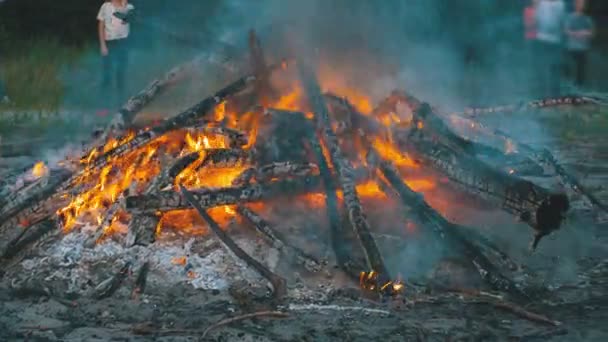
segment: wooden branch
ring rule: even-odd
[[[45,220],[28,228],[18,228],[22,230],[18,235],[9,242],[2,252],[0,256],[1,259],[10,259],[22,251],[28,246],[39,241],[57,228],[56,221],[54,220]]]
[[[412,215],[416,216],[417,220],[430,227],[435,236],[446,241],[451,245],[462,250],[462,251],[476,267],[484,280],[495,289],[509,292],[515,294],[520,297],[525,297],[512,281],[506,277],[480,252],[476,246],[463,235],[458,227],[447,220],[426,203],[421,195],[415,192],[403,181],[396,168],[390,161],[385,160],[381,160],[377,152],[370,150],[370,159],[380,161],[375,163],[382,174],[399,195],[404,204],[412,208],[409,212]]]
[[[319,191],[321,180],[317,176],[297,179],[276,181],[278,182],[248,184],[243,186],[209,189],[202,189],[191,192],[199,205],[205,208],[209,208],[222,205],[231,205],[240,203],[257,201],[282,196],[301,194],[310,192]],[[131,196],[126,198],[126,209],[133,214],[148,212],[164,211],[190,208],[190,204],[177,192],[169,190],[145,195]]]
[[[304,64],[298,63],[300,77],[309,103],[315,114],[317,128],[323,133],[323,137],[331,157],[331,162],[337,172],[339,183],[344,195],[344,203],[349,215],[349,219],[353,229],[354,230],[365,253],[367,264],[370,271],[374,271],[380,274],[379,281],[383,284],[391,280],[390,275],[378,248],[371,234],[371,230],[365,214],[362,208],[352,177],[352,168],[348,161],[343,157],[337,138],[331,128],[331,122],[328,109],[315,76]]]
[[[289,314],[285,312],[277,311],[259,311],[261,312],[256,312],[242,315],[225,319],[212,325],[205,330],[200,338],[205,338],[211,331],[223,326],[236,322],[248,319],[263,317],[282,318],[288,318]]]
[[[135,300],[138,299],[144,293],[148,274],[150,268],[150,264],[147,260],[140,268],[135,282],[134,287],[131,293],[131,298]]]
[[[531,182],[493,168],[462,151],[451,137],[441,141],[434,138],[448,128],[430,110],[430,106],[422,104],[415,116],[423,123],[422,128],[415,128],[406,134],[401,134],[398,139],[401,147],[407,149],[408,153],[412,154],[419,160],[442,173],[456,185],[460,186],[463,190],[471,194],[502,208],[528,224],[536,231],[536,242],[542,237],[559,228],[565,214],[569,208],[569,200],[565,194],[551,192]]]
[[[128,232],[125,244],[127,247],[131,247],[135,245],[147,246],[155,242],[157,228],[161,218],[155,213],[138,213],[132,215],[131,219],[128,226]]]
[[[268,280],[272,284],[274,291],[274,296],[278,299],[283,297],[287,292],[286,283],[285,279],[277,275],[265,266],[250,256],[235,243],[220,227],[207,213],[193,194],[189,192],[186,188],[180,185],[180,189],[182,194],[188,203],[196,209],[199,214],[207,223],[209,227],[227,251],[231,252],[246,263],[249,266],[253,268],[261,275]]]
[[[252,151],[234,148],[221,148],[219,149],[209,149],[205,150],[205,157],[196,170],[208,167],[216,167],[220,168],[229,167],[234,167],[246,164],[252,162],[253,156]]]
[[[96,299],[102,299],[107,298],[113,295],[117,291],[130,270],[131,264],[130,262],[126,262],[119,270],[116,274],[101,282],[94,290],[93,297]]]
[[[282,235],[272,227],[270,223],[262,218],[254,211],[243,205],[239,205],[237,208],[237,213],[247,220],[268,243],[290,259],[295,261],[299,265],[304,267],[311,272],[316,272],[320,271],[321,267],[320,263],[313,257],[307,254],[300,249],[288,243]]]

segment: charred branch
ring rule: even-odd
[[[247,265],[253,268],[271,283],[273,287],[275,298],[282,298],[287,292],[286,283],[285,279],[277,275],[265,266],[250,256],[235,243],[206,212],[203,206],[202,207],[196,197],[182,186],[180,186],[182,194],[188,203],[196,209],[199,214],[207,223],[210,228],[223,245],[226,250],[233,253],[240,259],[244,261]]]
[[[222,205],[232,205],[240,203],[250,202],[273,198],[278,196],[302,194],[319,190],[321,181],[318,177],[308,177],[291,180],[285,180],[268,183],[257,183],[234,187],[203,189],[192,191],[192,195],[200,206],[205,208],[209,208]],[[129,212],[135,214],[140,213],[183,209],[187,209],[191,207],[189,203],[177,192],[173,191],[164,191],[145,195],[131,196],[126,199],[126,207]]]
[[[227,148],[229,149],[209,149],[205,150],[205,156],[203,160],[197,169],[201,169],[207,167],[216,167],[220,168],[229,167],[234,167],[242,165],[251,162],[253,158],[252,152],[247,150],[239,149]]]
[[[417,124],[405,135],[400,135],[398,139],[401,147],[406,149],[419,160],[439,171],[454,183],[470,194],[481,198],[502,208],[528,224],[536,231],[535,241],[531,247],[535,247],[541,237],[546,235],[559,228],[569,207],[569,200],[565,194],[554,193],[533,183],[507,173],[495,169],[462,151],[461,147],[451,144],[456,140],[448,139],[447,143],[443,140],[435,139],[436,133],[442,134],[447,128],[440,119],[433,114],[428,106],[423,104],[414,117],[424,123],[419,129]],[[454,133],[445,133],[449,136]]]
[[[237,208],[237,212],[251,224],[255,228],[257,232],[261,234],[268,243],[282,253],[288,258],[292,260],[297,264],[304,267],[311,272],[318,272],[321,267],[320,263],[313,257],[307,254],[303,251],[287,242],[280,232],[276,231],[269,222],[264,219],[255,212],[243,205],[239,205]]]
[[[132,216],[128,226],[128,232],[125,244],[127,247],[131,247],[135,245],[147,246],[155,242],[156,236],[156,231],[161,218],[155,213],[140,213],[132,215]]]
[[[148,274],[150,268],[150,264],[147,260],[140,268],[137,274],[133,290],[132,289],[131,298],[133,299],[137,299],[144,293]]]
[[[1,256],[2,259],[11,259],[25,248],[34,243],[40,240],[45,236],[53,231],[56,227],[56,222],[53,220],[45,220],[26,229],[21,229],[21,232],[16,237],[12,239],[4,249]]]
[[[116,274],[103,281],[94,289],[93,296],[96,299],[102,299],[107,298],[113,295],[120,287],[123,281],[128,274],[131,266],[131,262],[126,262],[119,270]]]
[[[378,155],[372,150],[370,158],[379,161],[375,163],[386,179],[395,190],[404,204],[412,208],[410,214],[415,215],[418,220],[431,228],[435,236],[446,241],[461,250],[475,266],[483,279],[495,289],[522,296],[521,292],[510,279],[506,277],[480,252],[476,246],[460,233],[460,229],[455,225],[448,221],[425,202],[422,196],[409,188],[402,179],[394,165],[388,161],[384,160],[380,160]]]
[[[338,177],[340,186],[344,194],[344,202],[352,227],[355,232],[364,251],[369,269],[380,274],[379,281],[384,284],[390,281],[391,277],[385,265],[381,254],[371,234],[371,230],[365,214],[363,210],[356,190],[352,172],[352,168],[348,161],[343,157],[337,137],[332,129],[330,115],[318,83],[314,74],[303,65],[298,63],[300,77],[309,103],[315,114],[317,128],[323,133],[323,137],[330,154],[331,162],[336,170]]]

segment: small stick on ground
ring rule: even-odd
[[[286,256],[293,259],[298,264],[305,267],[309,272],[318,272],[321,267],[320,263],[311,256],[306,254],[304,251],[286,242],[279,232],[274,229],[271,224],[254,211],[242,205],[237,206],[237,212],[244,218],[275,248],[281,252]]]
[[[229,318],[222,320],[212,325],[205,330],[200,338],[205,338],[209,332],[216,329],[226,325],[248,319],[255,318],[263,317],[282,318],[288,318],[289,314],[285,312],[277,311],[261,311],[257,312],[251,313]]]
[[[127,261],[120,269],[116,274],[109,278],[104,281],[97,286],[93,295],[95,299],[103,299],[112,296],[118,289],[127,275],[131,265],[131,263]]]
[[[149,270],[149,262],[145,262],[140,269],[138,273],[138,275],[136,279],[135,285],[131,294],[131,298],[135,300],[137,300],[142,293],[143,295],[143,293],[145,289],[147,277]]]
[[[560,326],[563,324],[561,322],[553,320],[543,315],[531,312],[516,304],[504,301],[495,301],[489,300],[484,302],[492,305],[497,308],[503,309],[523,318],[534,322],[546,324],[554,326]]]
[[[250,256],[233,241],[207,213],[203,207],[199,204],[191,193],[182,185],[180,185],[181,192],[187,202],[196,209],[199,214],[207,223],[209,227],[220,241],[221,241],[225,248],[236,255],[237,257],[246,262],[246,264],[253,268],[261,275],[267,279],[272,284],[274,291],[274,295],[276,299],[283,297],[287,292],[285,279],[277,275],[265,266]]]

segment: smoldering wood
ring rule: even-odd
[[[233,241],[207,213],[193,194],[189,192],[186,188],[180,185],[180,189],[182,194],[188,203],[196,209],[199,214],[207,223],[214,234],[223,245],[226,250],[232,253],[245,262],[249,266],[256,270],[261,275],[265,278],[272,284],[275,298],[282,298],[287,292],[286,283],[285,279],[277,275],[265,266],[250,256]]]
[[[440,119],[433,116],[427,105],[421,105],[422,113],[414,116],[424,121],[423,128],[419,130],[415,125],[405,134],[396,134],[399,145],[419,160],[444,174],[450,180],[465,191],[497,206],[512,214],[532,227],[536,232],[536,240],[559,228],[569,207],[569,201],[566,195],[561,193],[553,193],[546,189],[531,182],[518,177],[495,169],[462,151],[458,146],[434,139],[434,135],[428,136],[426,129],[440,124]],[[426,120],[429,116],[432,120]],[[442,132],[445,128],[439,128]],[[536,243],[531,246],[535,247]]]
[[[48,219],[26,229],[21,229],[21,232],[7,244],[1,255],[1,259],[11,259],[25,248],[38,241],[57,228],[56,220]]]
[[[122,194],[119,199],[114,202],[106,211],[103,218],[101,223],[98,226],[93,234],[85,241],[84,246],[88,248],[93,248],[103,237],[107,228],[111,225],[119,211],[124,208],[124,197]]]
[[[320,177],[324,188],[326,213],[328,217],[329,228],[329,241],[337,261],[338,265],[347,275],[356,280],[364,266],[353,259],[348,247],[344,241],[344,237],[348,228],[347,220],[343,221],[340,214],[338,198],[336,192],[332,190],[338,188],[338,183],[323,153],[322,147],[320,143],[320,139],[313,125],[307,120],[303,126],[306,130],[306,145],[312,155],[312,159],[317,162]],[[298,115],[305,118],[303,113],[299,113]]]
[[[224,88],[181,113],[172,118],[165,120],[160,124],[149,129],[144,129],[139,131],[134,138],[104,153],[99,153],[88,165],[89,168],[96,168],[104,165],[108,158],[122,155],[139,147],[143,146],[158,137],[170,131],[194,124],[197,120],[202,119],[209,113],[212,108],[223,101],[228,97],[244,89],[253,81],[254,77],[243,77]]]
[[[440,214],[427,204],[423,197],[409,188],[402,179],[394,165],[390,162],[386,160],[381,160],[377,152],[372,150],[370,158],[375,159],[374,163],[386,179],[399,195],[404,204],[414,209],[409,211],[409,213],[416,216],[418,220],[431,228],[434,235],[439,238],[446,241],[451,245],[461,250],[466,257],[472,262],[477,269],[480,275],[489,285],[498,290],[505,291],[516,295],[521,298],[527,297],[515,286],[513,281],[504,276],[477,247],[462,234],[460,228],[448,221]]]
[[[311,126],[311,122],[301,113],[283,110],[278,110],[273,108],[269,108],[260,113],[259,117],[256,142],[254,148],[256,151],[256,160],[259,165],[265,165],[274,162],[288,161],[295,162],[304,162],[308,161],[305,151],[302,144],[307,138],[307,127]]]
[[[147,279],[150,267],[150,262],[146,260],[140,268],[137,275],[133,289],[131,293],[131,298],[134,299],[140,298],[138,297],[143,294],[145,290]]]
[[[254,211],[243,205],[239,205],[237,208],[237,213],[247,220],[266,241],[288,258],[292,260],[297,264],[304,267],[307,270],[311,272],[317,272],[321,269],[321,265],[317,260],[300,249],[287,242],[284,236],[279,232],[267,221]]]
[[[113,295],[120,287],[122,283],[128,274],[131,267],[131,262],[126,262],[118,271],[118,272],[105,280],[95,287],[92,296],[96,299],[102,299],[107,298]]]
[[[44,214],[49,207],[53,207],[53,202],[49,199],[59,197],[56,190],[58,186],[68,179],[71,173],[67,170],[60,169],[56,170],[51,170],[51,174],[48,177],[48,182],[37,183],[35,187],[26,192],[23,196],[18,197],[10,203],[6,204],[0,216],[0,224],[3,228],[8,225],[20,224],[21,223],[25,224],[39,222],[38,217]],[[0,227],[0,233],[4,229]]]
[[[248,184],[240,186],[220,188],[212,188],[193,190],[192,194],[197,202],[204,208],[209,208],[222,205],[231,205],[240,203],[251,202],[274,198],[280,196],[303,194],[310,192],[315,192],[320,190],[321,181],[319,177],[306,177],[303,178],[284,180],[268,183],[260,183]],[[131,213],[135,214],[139,213],[185,209],[191,208],[189,204],[178,192],[172,191],[164,191],[160,192],[126,197],[126,209]]]
[[[348,161],[344,158],[340,148],[338,140],[335,134],[332,130],[330,115],[316,77],[313,72],[301,63],[298,63],[299,75],[306,95],[309,103],[315,114],[316,124],[317,128],[323,133],[323,137],[330,154],[331,162],[335,169],[339,180],[339,184],[343,191],[344,200],[344,204],[349,215],[349,219],[353,229],[354,230],[365,253],[367,264],[369,271],[375,271],[380,274],[379,280],[382,284],[386,283],[392,279],[386,267],[382,256],[371,234],[371,230],[365,214],[361,205],[355,186],[352,173],[352,168]]]
[[[144,145],[156,138],[170,131],[194,125],[198,121],[204,118],[210,111],[214,107],[224,101],[228,98],[244,90],[255,81],[255,76],[245,76],[235,81],[181,113],[149,129],[144,129],[137,132],[134,138],[104,153],[99,153],[88,165],[89,169],[99,167],[105,164],[108,158],[122,155],[127,152]],[[281,67],[279,64],[269,67],[271,71]]]
[[[159,214],[154,213],[140,213],[136,214],[133,214],[128,225],[128,232],[125,244],[128,248],[136,245],[147,246],[155,242],[156,238],[156,230],[160,220]]]
[[[259,183],[269,182],[274,179],[283,179],[304,177],[313,176],[319,176],[319,168],[316,164],[310,163],[286,162],[275,162],[256,168],[249,168],[244,171],[233,181],[233,185],[240,185],[245,184],[252,180],[253,180]]]
[[[199,133],[217,135],[224,136],[228,138],[228,144],[230,148],[237,148],[248,144],[248,136],[244,132],[234,129],[220,125],[206,125],[200,128],[192,129],[195,133]]]
[[[197,170],[207,167],[216,167],[220,168],[229,167],[235,167],[250,163],[253,161],[253,151],[234,148],[219,148],[217,149],[206,149],[204,158],[200,165],[197,168]]]
[[[168,170],[168,179],[174,180],[180,173],[190,166],[195,162],[201,157],[201,152],[193,152],[182,157],[177,159],[171,166]]]
[[[518,154],[525,154],[531,157],[537,163],[550,172],[554,173],[564,185],[569,187],[583,198],[589,207],[594,207],[608,214],[608,205],[602,202],[575,177],[564,168],[550,151],[546,149],[538,150],[529,145],[514,139],[507,133],[499,129],[491,129],[480,123],[475,122],[475,127],[483,133],[495,136],[504,141],[512,144],[514,148],[518,150]]]

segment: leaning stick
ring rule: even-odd
[[[338,175],[339,182],[344,194],[344,203],[348,212],[348,216],[353,229],[365,253],[368,269],[380,273],[379,280],[382,284],[390,281],[391,277],[385,265],[381,254],[371,234],[371,228],[361,205],[355,186],[352,175],[352,167],[344,157],[339,145],[338,139],[331,127],[331,122],[328,109],[326,103],[315,75],[301,63],[298,63],[300,77],[310,104],[315,113],[316,122],[317,126],[321,132],[329,150],[331,158],[331,162],[335,169]]]
[[[271,224],[260,216],[254,211],[243,205],[239,205],[237,208],[237,213],[247,220],[262,236],[270,244],[285,255],[294,260],[299,265],[303,266],[309,271],[314,272],[318,272],[321,267],[320,263],[311,256],[306,254],[304,251],[286,242],[284,237],[270,225]]]
[[[277,275],[265,266],[250,256],[233,241],[207,213],[205,209],[197,202],[194,196],[182,185],[180,185],[181,192],[185,199],[196,209],[199,214],[207,223],[209,227],[227,250],[231,252],[255,270],[272,284],[274,291],[274,296],[278,299],[284,296],[287,292],[286,283],[285,279]]]

